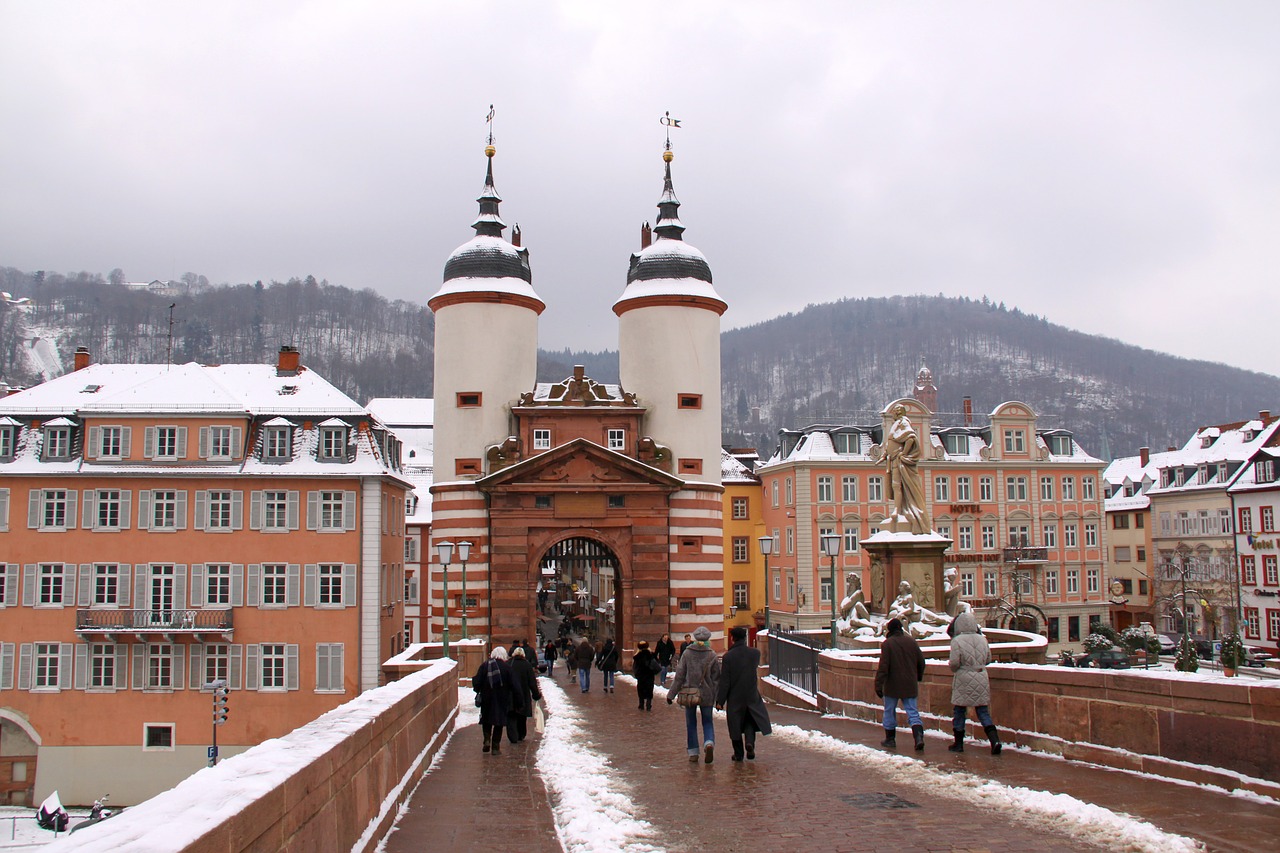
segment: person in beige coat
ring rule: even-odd
[[[986,667],[991,661],[989,644],[980,632],[976,619],[970,612],[958,614],[952,624],[953,636],[950,649],[949,664],[954,673],[952,691],[954,744],[948,747],[949,751],[962,752],[965,733],[965,722],[968,708],[972,706],[990,742],[992,755],[999,755],[1002,747],[996,727],[989,712],[990,692]]]

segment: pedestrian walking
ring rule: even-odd
[[[487,660],[481,663],[473,678],[473,688],[477,694],[477,704],[481,709],[480,723],[483,734],[483,752],[496,754],[500,752],[502,731],[506,727],[508,712],[512,705],[512,672],[507,662],[508,654],[505,648],[499,646],[494,648]]]
[[[714,746],[713,705],[716,698],[721,669],[720,659],[710,647],[711,631],[704,626],[699,626],[693,633],[690,645],[681,653],[672,685],[667,697],[667,703],[671,704],[684,687],[697,691],[696,704],[685,705],[682,700],[686,718],[687,750],[690,762],[697,762],[699,753],[698,716],[700,711],[702,723],[701,742],[705,764],[713,763]]]
[[[678,657],[682,657],[685,651],[693,644],[694,640],[691,634],[685,633],[684,639],[679,648],[679,652]]]
[[[632,671],[636,680],[638,701],[638,709],[651,711],[655,677],[660,669],[656,655],[649,648],[648,641],[640,640],[637,644],[637,650],[633,658],[633,666]]]
[[[559,654],[556,642],[550,639],[545,645],[543,654],[546,661],[548,677],[553,675],[554,663],[558,658]]]
[[[660,668],[658,674],[658,683],[665,686],[667,675],[671,667],[676,652],[676,648],[670,637],[670,633],[663,633],[654,650]]]
[[[572,654],[572,667],[577,670],[581,693],[589,693],[590,685],[590,673],[595,657],[595,650],[589,640],[583,638]]]
[[[527,639],[520,639],[516,644],[524,651],[526,660],[536,668],[537,656],[536,651],[533,646],[529,643]]]
[[[734,626],[730,632],[731,646],[723,656],[715,706],[725,712],[733,753],[732,760],[739,763],[745,758],[754,761],[756,734],[771,735],[771,725],[767,711],[758,689],[757,674],[761,656],[760,651],[746,644],[747,630],[742,626]]]
[[[603,690],[607,693],[614,692],[615,677],[619,662],[619,651],[612,638],[606,638],[597,655],[596,664],[603,674]]]
[[[902,704],[912,730],[916,752],[924,750],[924,735],[923,724],[917,708],[918,685],[925,671],[925,659],[916,641],[904,632],[902,622],[895,617],[887,623],[888,634],[881,646],[879,662],[875,678],[875,693],[883,699],[883,725],[886,735],[880,746],[896,749],[896,711],[898,703]]]
[[[527,722],[534,712],[534,702],[541,700],[536,673],[532,665],[527,659],[523,649],[517,647],[510,662],[512,681],[512,707],[508,715],[506,728],[508,739],[513,744],[524,740],[527,735]]]
[[[996,727],[989,712],[990,690],[986,667],[991,661],[989,643],[980,631],[976,618],[969,611],[958,615],[952,623],[955,632],[950,647],[949,664],[953,672],[952,694],[954,743],[948,747],[949,751],[963,752],[967,707],[972,707],[990,742],[992,755],[999,755],[1002,747]]]

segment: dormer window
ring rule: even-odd
[[[1068,456],[1072,454],[1072,440],[1071,436],[1065,435],[1053,435],[1047,437],[1047,441],[1051,454],[1058,456]]]
[[[44,433],[44,446],[43,459],[48,460],[63,460],[70,459],[71,453],[71,426],[46,426]]]
[[[1202,485],[1208,483],[1210,478],[1209,467],[1205,465],[1198,466],[1197,475],[1197,484]]]
[[[957,456],[969,455],[969,436],[966,434],[949,434],[943,436],[944,449],[948,455]]]
[[[152,426],[145,429],[144,438],[144,456],[151,459],[174,460],[185,457],[187,427],[169,426]]]
[[[1201,448],[1207,448],[1212,445],[1214,440],[1213,436],[1206,435],[1201,438]]]
[[[320,438],[318,452],[319,460],[336,461],[345,461],[346,457],[347,435],[347,425],[323,425],[320,429]]]
[[[1175,484],[1178,488],[1185,484],[1185,470],[1181,468],[1175,470]]]
[[[1004,431],[1004,448],[1006,453],[1021,453],[1025,452],[1025,433],[1022,429],[1013,430],[1014,429]]]
[[[292,427],[288,425],[270,425],[263,428],[262,461],[267,462],[282,462],[289,461],[292,457]]]
[[[1260,460],[1255,463],[1255,480],[1260,483],[1269,483],[1275,480],[1275,461],[1267,458],[1266,460]]]
[[[14,426],[8,425],[0,425],[0,460],[8,461],[13,458],[15,451],[15,439],[16,431]]]
[[[856,454],[859,450],[859,437],[857,433],[847,433],[836,433],[831,436],[831,441],[836,452],[840,454]]]

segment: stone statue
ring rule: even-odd
[[[865,603],[861,582],[860,573],[851,571],[846,577],[848,593],[841,601],[839,609],[840,617],[838,621],[845,624],[841,626],[841,633],[848,635],[861,628],[877,630],[878,626],[872,620]]]
[[[944,602],[944,609],[948,616],[954,619],[961,611],[962,603],[960,597],[961,589],[957,581],[957,570],[953,567],[945,570],[943,574]]]
[[[931,532],[931,525],[926,513],[924,496],[918,467],[921,451],[919,437],[907,416],[905,406],[899,405],[894,407],[892,414],[895,420],[886,433],[883,445],[885,456],[889,498],[894,502],[894,512],[885,522],[890,532],[899,533],[905,532],[919,535]]]
[[[950,623],[950,618],[932,611],[916,604],[910,581],[904,580],[899,583],[899,594],[888,607],[887,619],[898,618],[908,632],[918,639],[928,634],[927,626],[942,626]]]

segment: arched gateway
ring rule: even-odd
[[[617,606],[621,575],[617,556],[608,545],[592,537],[575,535],[556,543],[546,550],[537,564],[539,589],[544,591],[538,600],[545,603],[539,618],[546,626],[543,631],[546,638],[556,638],[556,625],[564,616],[586,633],[603,638],[621,636],[620,626],[625,620],[627,608]]]

